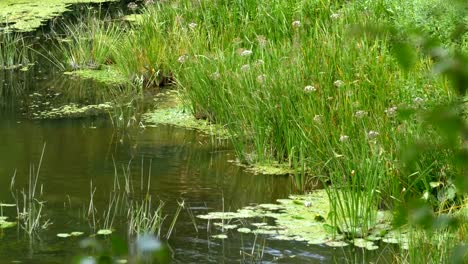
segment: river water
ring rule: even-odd
[[[123,182],[125,173],[131,173],[135,188],[151,195],[154,200],[165,202],[163,211],[167,218],[163,227],[167,228],[178,206],[178,202],[184,201],[186,208],[181,211],[168,243],[173,263],[249,263],[253,262],[276,263],[308,263],[377,262],[384,252],[365,252],[348,247],[336,249],[324,246],[308,245],[303,242],[277,241],[261,235],[245,234],[230,231],[226,240],[215,239],[210,236],[221,232],[214,227],[208,228],[206,220],[191,218],[191,212],[195,215],[215,211],[234,211],[246,205],[262,203],[274,203],[277,198],[286,198],[291,191],[291,182],[287,176],[272,176],[254,175],[231,162],[235,157],[233,150],[227,141],[219,141],[195,131],[163,125],[153,128],[135,128],[124,133],[115,129],[109,120],[103,117],[74,119],[44,120],[32,120],[23,114],[34,93],[44,94],[62,94],[74,90],[65,99],[73,101],[99,97],[89,95],[89,90],[105,88],[89,81],[71,81],[45,63],[37,63],[27,72],[0,72],[0,189],[0,203],[17,203],[12,195],[19,195],[21,190],[27,190],[28,178],[32,167],[36,172],[44,148],[38,182],[44,207],[42,214],[44,220],[49,220],[49,225],[33,236],[29,236],[19,227],[0,230],[0,263],[70,263],[74,256],[87,252],[79,247],[80,240],[94,233],[88,212],[92,189],[96,189],[93,199],[97,217],[101,219],[109,203],[115,180]],[[128,220],[125,214],[117,214],[113,226],[118,237],[126,238],[125,226]],[[57,233],[84,231],[83,237],[65,239],[57,237]],[[16,218],[16,208],[4,207],[1,213],[11,219]],[[263,255],[260,259],[251,258],[251,253]],[[105,244],[108,238],[98,237]],[[14,175],[14,187],[10,184]]]

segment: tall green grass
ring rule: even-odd
[[[123,23],[119,24],[114,21],[109,17],[101,18],[89,13],[78,20],[76,23],[64,24],[63,27],[55,32],[55,36],[60,44],[57,44],[61,58],[55,58],[55,60],[60,67],[67,70],[90,69],[100,69],[102,66],[114,63],[114,50],[123,35],[124,31]]]
[[[327,188],[333,210],[332,218],[336,226],[354,236],[364,236],[375,221],[376,209],[394,207],[410,197],[419,197],[430,189],[431,182],[446,182],[454,172],[448,167],[451,153],[436,153],[423,155],[409,170],[402,170],[399,160],[401,148],[412,137],[437,137],[433,131],[423,126],[419,118],[402,120],[397,117],[401,109],[424,109],[443,101],[450,101],[452,96],[447,80],[428,74],[433,61],[419,58],[411,69],[402,69],[393,55],[399,50],[395,37],[381,31],[375,35],[357,30],[356,24],[363,28],[374,28],[381,23],[404,30],[408,23],[397,12],[410,5],[407,1],[385,1],[269,0],[260,2],[246,1],[232,1],[180,0],[169,3],[160,2],[151,6],[143,13],[140,22],[125,33],[113,53],[117,68],[126,76],[145,87],[157,86],[173,79],[184,92],[184,98],[195,117],[202,118],[225,125],[232,136],[232,141],[241,162],[251,164],[285,164],[295,171],[293,177],[298,189],[305,191],[314,178],[321,178]]]
[[[26,41],[25,37],[18,33],[4,32],[0,32],[0,70],[9,69],[13,69],[27,66],[28,64],[33,62],[32,54],[30,49],[30,45]]]

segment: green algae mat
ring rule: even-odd
[[[42,25],[46,21],[52,18],[59,16],[64,12],[69,10],[68,7],[73,4],[82,3],[94,3],[111,2],[117,0],[39,0],[0,0],[0,30],[25,32],[33,31]]]

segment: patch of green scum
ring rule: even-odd
[[[292,195],[287,199],[278,199],[278,204],[260,204],[256,206],[248,206],[233,212],[211,212],[205,215],[198,215],[197,217],[203,219],[218,219],[229,220],[239,218],[250,218],[253,220],[236,230],[241,233],[250,233],[268,235],[273,239],[284,240],[304,241],[309,244],[324,244],[333,247],[341,247],[353,244],[354,246],[364,248],[368,250],[374,250],[378,248],[376,241],[381,241],[398,244],[403,248],[407,247],[408,243],[408,238],[407,231],[403,229],[399,230],[392,230],[391,221],[391,213],[387,211],[379,211],[377,214],[376,222],[367,237],[350,240],[346,234],[339,231],[336,227],[332,226],[327,217],[330,211],[330,205],[328,196],[325,190],[317,190],[305,195]],[[264,222],[255,222],[254,219],[264,219],[267,217],[273,218],[276,225],[270,225]]]
[[[128,83],[128,78],[127,78],[119,72],[114,69],[116,68],[107,66],[102,69],[86,69],[78,70],[70,72],[64,72],[65,75],[75,76],[79,78],[86,79],[91,79],[104,84],[113,85],[123,85]]]
[[[84,3],[99,3],[116,1],[118,0],[43,0],[39,1],[35,0],[0,0],[0,25],[7,25],[0,28],[2,30],[25,32],[33,31],[42,25],[46,21],[52,18],[56,17],[69,10],[68,8],[71,4]]]
[[[112,103],[101,103],[103,104],[81,106],[74,104],[65,105],[57,108],[53,108],[50,110],[41,111],[36,113],[32,113],[32,119],[51,119],[74,118],[78,118],[83,117],[96,116],[106,114],[113,109]]]
[[[177,92],[167,92],[167,93],[155,99],[157,103],[157,108],[142,115],[142,121],[146,127],[156,126],[160,124],[171,125],[190,129],[194,129],[206,134],[222,138],[228,138],[229,134],[227,130],[220,125],[216,124],[213,124],[206,120],[196,119],[190,112],[190,111],[183,106]],[[166,101],[166,104],[159,104],[159,101]]]
[[[233,160],[229,162],[231,162],[239,166],[247,168],[246,169],[246,170],[256,175],[260,174],[265,175],[287,175],[292,174],[295,172],[286,164],[279,164],[274,162],[268,163],[264,163],[244,164],[242,163],[237,160]]]
[[[248,167],[247,170],[254,173],[254,174],[275,175],[286,175],[294,173],[294,171],[286,165],[276,164],[253,164]]]

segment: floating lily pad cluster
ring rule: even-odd
[[[80,236],[84,234],[83,232],[75,231],[74,232],[68,233],[59,233],[58,232],[57,237],[65,238],[72,237],[76,237]]]
[[[346,233],[331,225],[327,218],[330,208],[328,197],[325,190],[318,190],[306,195],[293,195],[286,199],[279,199],[277,204],[262,204],[255,206],[248,206],[233,212],[213,212],[203,215],[197,215],[198,218],[211,221],[222,220],[221,224],[217,222],[213,225],[223,228],[222,237],[227,236],[227,230],[234,225],[228,223],[233,220],[238,219],[251,219],[246,225],[237,227],[237,232],[246,234],[247,233],[267,235],[272,239],[285,240],[303,241],[309,244],[324,244],[333,247],[342,247],[352,244],[352,245],[370,250],[374,250],[379,248],[379,241],[390,243],[398,244],[403,248],[408,248],[408,236],[403,230],[391,230],[389,212],[379,211],[377,215],[377,220],[374,226],[366,237],[356,238],[350,238]],[[269,218],[273,219],[275,224],[269,224],[264,220]],[[220,235],[215,235],[214,238],[221,238]],[[258,219],[263,219],[262,222],[254,221]]]
[[[0,3],[0,30],[6,30],[22,32],[26,32],[33,31],[42,25],[46,21],[52,18],[59,16],[64,12],[68,11],[68,7],[72,4],[83,3],[94,3],[111,2],[117,0],[43,0],[39,1],[35,0],[2,0]]]
[[[85,233],[84,232],[78,231],[73,231],[75,232],[65,233],[59,233],[58,232],[57,237],[64,238],[69,238],[81,236]],[[113,233],[113,230],[109,229],[101,229],[97,231],[96,235],[100,235],[105,236],[109,235]]]

